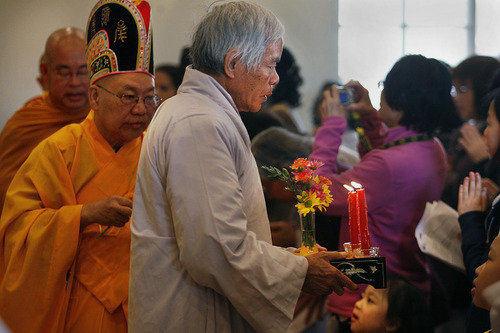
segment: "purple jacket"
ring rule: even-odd
[[[404,144],[385,149],[374,149],[362,155],[361,161],[351,169],[338,175],[336,161],[342,133],[346,130],[346,120],[342,117],[332,116],[324,119],[322,127],[318,130],[310,158],[324,162],[325,166],[321,167],[318,173],[328,177],[332,180],[331,190],[334,200],[327,211],[328,215],[342,215],[339,249],[349,238],[347,191],[342,186],[354,181],[362,184],[366,192],[366,196],[371,244],[380,248],[379,254],[386,257],[387,274],[396,273],[406,277],[422,290],[428,300],[430,293],[430,275],[424,254],[420,251],[414,235],[415,229],[424,211],[426,202],[440,199],[446,176],[446,155],[440,142],[436,139]],[[401,126],[387,129],[377,117],[376,110],[362,118],[365,133],[374,147],[403,138],[421,134]],[[347,291],[341,298],[332,293],[327,303],[329,310],[335,313],[350,317],[355,302],[359,299],[361,291],[353,292]]]

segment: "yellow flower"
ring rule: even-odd
[[[321,201],[321,205],[325,206],[323,207],[328,207],[329,205],[333,200],[333,198],[331,194],[330,193],[329,186],[325,184],[324,183],[322,189],[324,196],[324,197]]]
[[[289,168],[293,170],[290,174],[284,167],[281,171],[279,168],[262,166],[269,172],[271,176],[279,179],[287,184],[286,189],[292,191],[296,195],[298,202],[295,206],[298,210],[299,214],[306,216],[308,213],[313,212],[317,209],[324,211],[330,204],[333,200],[329,187],[332,183],[327,177],[315,175],[314,171],[325,164],[316,160],[309,161],[305,158],[297,158]]]
[[[301,195],[297,195],[297,199],[299,200],[299,203],[294,206],[298,209],[299,214],[301,214],[305,216],[309,213],[315,211],[315,207],[320,205],[320,199],[317,197],[315,192],[310,193],[305,191],[303,191]]]

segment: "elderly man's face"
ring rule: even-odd
[[[276,65],[281,56],[282,50],[282,41],[268,45],[263,59],[256,70],[249,72],[243,64],[239,61],[236,71],[234,84],[228,92],[229,92],[235,103],[238,111],[248,111],[255,112],[259,111],[262,105],[272,93],[273,88],[279,81],[279,77],[276,72]]]
[[[58,108],[66,112],[77,112],[81,111],[89,106],[88,96],[89,78],[85,58],[85,54],[86,48],[84,42],[78,39],[65,38],[52,48],[50,57],[42,73],[44,79],[47,84],[47,88],[49,92],[52,103]]]
[[[95,112],[95,122],[98,129],[101,134],[115,150],[124,144],[140,136],[146,129],[149,124],[156,109],[156,105],[149,105],[145,98],[150,99],[155,96],[155,92],[154,81],[152,77],[144,73],[124,73],[109,76],[99,80],[90,88],[90,103]],[[126,104],[122,103],[128,99],[135,100],[139,99],[137,103]],[[126,99],[118,97],[116,95],[120,96],[127,95]]]

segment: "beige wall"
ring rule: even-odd
[[[53,31],[61,27],[70,25],[85,29],[87,19],[93,6],[98,1],[88,0],[1,0],[0,21],[2,25],[0,32],[0,129],[10,116],[27,100],[41,92],[35,79],[37,75],[39,58],[43,50],[46,38]],[[304,78],[304,84],[301,88],[302,97],[302,105],[299,112],[307,127],[310,127],[310,108],[317,91],[325,80],[335,78],[337,71],[336,50],[337,46],[336,23],[336,0],[254,0],[274,12],[281,20],[286,27],[285,46],[289,48],[295,56]],[[181,49],[189,44],[193,27],[205,12],[212,0],[150,0],[153,12],[154,50],[155,63],[170,62],[178,63]]]

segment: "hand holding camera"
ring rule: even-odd
[[[353,97],[353,102],[347,106],[347,110],[351,112],[358,112],[362,116],[368,114],[374,110],[370,99],[368,90],[361,85],[358,81],[351,81],[344,86],[352,89]]]
[[[327,89],[323,92],[323,100],[319,108],[320,114],[322,119],[323,119],[329,116],[339,116],[346,117],[346,111],[341,99],[340,92],[342,92],[344,103],[348,101],[344,87],[332,85]]]
[[[352,112],[357,112],[361,115],[367,114],[373,111],[373,107],[370,100],[368,92],[358,81],[351,81],[344,86],[335,86],[333,85],[323,93],[323,101],[320,107],[320,112],[322,119],[329,116],[339,116],[346,117],[347,111]]]

